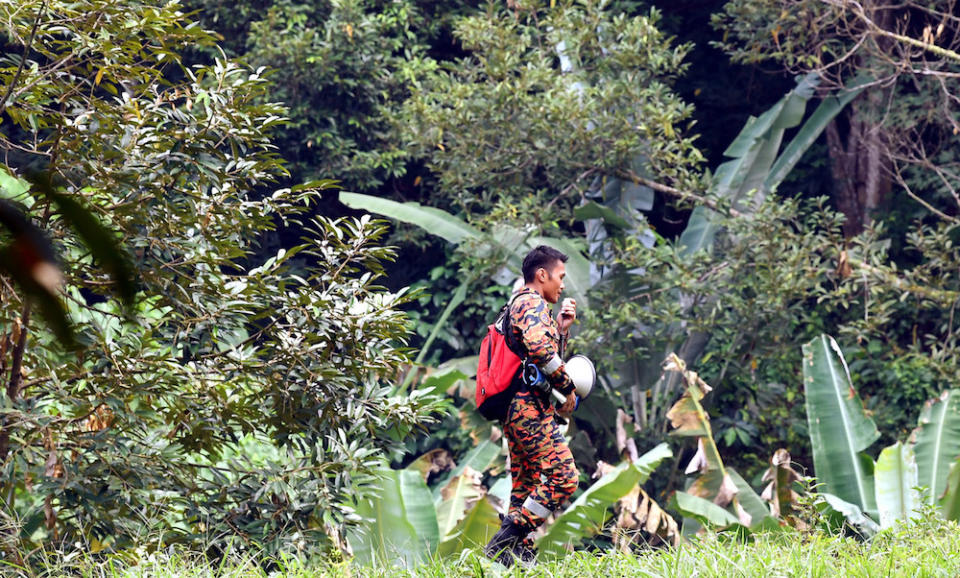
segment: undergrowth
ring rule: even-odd
[[[897,528],[883,531],[868,541],[818,532],[806,533],[788,532],[756,536],[740,541],[724,534],[711,534],[693,538],[676,549],[640,550],[630,553],[608,551],[574,552],[561,560],[542,563],[531,569],[514,568],[509,571],[473,552],[465,552],[456,560],[439,560],[414,568],[405,569],[386,565],[376,568],[362,567],[346,562],[300,559],[296,557],[261,559],[248,555],[212,560],[196,554],[174,551],[157,552],[137,557],[129,552],[104,556],[74,552],[66,555],[48,554],[37,568],[25,569],[0,561],[0,574],[35,578],[70,575],[86,578],[152,577],[216,578],[321,577],[325,578],[465,576],[469,577],[514,576],[569,578],[584,576],[762,576],[766,577],[789,576],[831,577],[838,575],[855,577],[918,576],[960,576],[960,527],[955,523],[932,518],[907,522]]]

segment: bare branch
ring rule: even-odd
[[[937,45],[931,42],[920,40],[888,30],[878,25],[869,17],[861,4],[856,0],[822,0],[825,4],[850,11],[875,34],[885,37],[919,48],[960,63],[960,53]]]

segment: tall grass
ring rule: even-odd
[[[93,556],[75,553],[71,556],[50,556],[41,569],[18,569],[0,561],[0,573],[28,577],[73,575],[88,578],[244,578],[291,577],[355,578],[364,577],[516,576],[571,578],[589,575],[612,578],[622,576],[699,576],[703,577],[760,576],[766,577],[787,576],[827,577],[948,576],[960,576],[960,528],[956,523],[926,518],[883,532],[868,541],[819,533],[800,534],[795,532],[757,536],[747,540],[737,540],[725,535],[709,535],[696,538],[675,549],[638,551],[633,553],[607,552],[575,552],[559,561],[544,563],[527,570],[517,567],[507,570],[472,552],[465,552],[456,560],[438,560],[413,569],[385,566],[376,568],[360,567],[347,562],[301,559],[294,557],[263,559],[250,556],[229,556],[217,562],[195,554],[179,552],[153,553],[136,559],[130,555]]]

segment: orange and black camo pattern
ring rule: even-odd
[[[578,485],[579,476],[572,454],[561,433],[554,417],[554,407],[539,401],[535,392],[525,390],[518,393],[510,403],[504,427],[504,432],[508,441],[512,482],[509,515],[531,529],[538,527],[544,522],[546,516],[539,515],[523,505],[530,498],[544,509],[555,512],[573,494]]]
[[[560,332],[556,322],[551,315],[547,302],[533,289],[524,287],[513,300],[509,313],[511,326],[516,341],[526,348],[529,361],[542,368],[557,354]],[[574,386],[571,379],[561,368],[547,376],[553,386],[565,394],[573,390]]]

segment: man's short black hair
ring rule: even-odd
[[[538,269],[544,268],[549,272],[557,261],[564,262],[568,261],[568,256],[560,251],[545,245],[539,245],[530,251],[524,259],[522,266],[522,272],[525,284],[533,281],[536,273]]]

